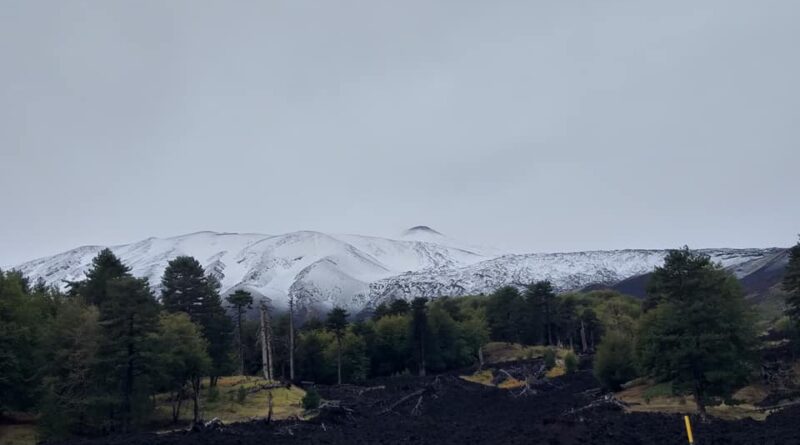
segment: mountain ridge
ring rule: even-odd
[[[220,280],[224,294],[242,289],[270,298],[277,307],[285,307],[290,297],[306,308],[341,306],[355,312],[372,307],[380,302],[398,298],[451,296],[488,293],[503,285],[522,285],[536,280],[549,279],[559,291],[579,290],[591,286],[610,286],[649,272],[663,261],[667,249],[629,249],[527,254],[501,253],[493,249],[473,248],[426,226],[416,226],[403,234],[423,235],[421,240],[406,236],[397,239],[347,234],[332,234],[315,231],[297,231],[278,235],[203,231],[163,238],[151,237],[132,243],[108,247],[131,268],[135,276],[147,278],[153,288],[158,292],[161,274],[171,259],[181,255],[194,256],[212,274]],[[66,282],[82,279],[93,258],[105,246],[87,245],[53,255],[32,260],[13,267],[33,279],[64,287]],[[700,249],[742,279],[770,265],[770,280],[783,262],[782,248]]]

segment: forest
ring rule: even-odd
[[[367,314],[350,314],[336,307],[320,318],[278,311],[241,288],[223,298],[218,281],[192,257],[175,257],[164,272],[157,296],[146,281],[132,276],[129,269],[108,249],[97,255],[83,280],[68,283],[66,291],[29,280],[15,271],[0,271],[0,415],[22,412],[35,413],[41,438],[96,436],[140,430],[148,425],[157,394],[169,394],[176,411],[189,404],[198,422],[201,391],[213,391],[220,376],[263,374],[275,381],[328,384],[359,383],[377,377],[432,374],[483,364],[483,347],[491,341],[569,349],[571,355],[592,361],[595,376],[607,389],[616,390],[637,376],[671,384],[672,391],[694,397],[701,412],[708,406],[729,400],[732,392],[757,376],[760,336],[767,330],[781,330],[795,342],[800,322],[800,242],[793,249],[782,286],[787,294],[785,315],[777,320],[760,319],[735,277],[707,257],[686,248],[671,251],[649,280],[647,300],[640,300],[611,291],[557,293],[548,281],[499,288],[492,295],[387,301],[376,306]]]

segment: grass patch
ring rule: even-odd
[[[249,390],[267,383],[265,379],[253,376],[230,376],[219,378],[216,391],[209,391],[208,384],[208,379],[204,380],[201,396],[201,418],[208,420],[216,417],[226,423],[237,422],[266,417],[268,409],[268,391],[262,390],[251,394]],[[283,419],[300,415],[303,411],[301,400],[305,393],[302,389],[293,386],[288,389],[284,387],[272,389],[273,403],[273,419]],[[161,394],[156,397],[155,424],[166,426],[171,424],[171,408],[167,394]],[[191,421],[193,414],[191,400],[185,400],[182,407],[179,423],[184,424]],[[244,398],[240,403],[240,392],[247,392]]]
[[[489,386],[493,386],[492,381],[494,377],[491,370],[483,370],[471,375],[461,376],[459,377],[467,381],[484,385]]]
[[[557,364],[544,375],[549,378],[554,378],[562,376],[566,374],[566,369],[563,364],[563,362],[557,362]]]
[[[525,383],[522,381],[518,380],[514,378],[507,378],[507,379],[500,383],[500,384],[496,386],[501,389],[514,389],[523,387]]]
[[[633,386],[615,394],[618,399],[629,405],[627,411],[633,412],[684,414],[692,414],[697,413],[697,406],[692,396],[673,395],[673,388],[671,382],[657,384],[647,383]],[[757,398],[766,396],[766,390],[755,387],[746,387],[736,393],[733,399],[743,402],[735,405],[729,405],[723,404],[707,407],[707,413],[711,416],[727,420],[736,420],[749,418],[760,421],[764,420],[768,413],[758,409],[755,405]]]
[[[0,445],[32,445],[36,444],[38,440],[38,436],[35,425],[29,424],[14,424],[12,425],[0,425]]]
[[[497,342],[489,342],[483,347],[484,361],[489,364],[494,364],[512,361],[536,359],[543,358],[545,351],[551,347],[545,346],[527,346],[515,343]],[[569,350],[567,349],[552,347],[556,352],[556,358],[563,359]]]

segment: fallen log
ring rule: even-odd
[[[389,406],[389,407],[379,413],[379,414],[383,415],[395,410],[393,409],[402,404],[412,398],[418,396],[422,395],[430,389],[424,388],[413,392],[403,397]]]
[[[584,406],[564,411],[561,415],[570,415],[575,414],[592,409],[608,405],[613,406],[622,410],[628,408],[627,404],[617,399],[612,395],[609,394]]]

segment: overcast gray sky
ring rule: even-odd
[[[301,229],[392,236],[413,225],[427,224],[457,239],[519,251],[554,251],[640,247],[786,246],[794,242],[800,229],[800,3],[795,0],[547,1],[147,1],[4,0],[0,14],[0,264],[12,264],[86,244],[114,244],[203,230],[282,233]]]

